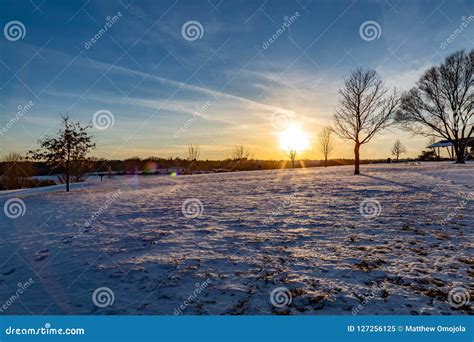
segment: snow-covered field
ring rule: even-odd
[[[21,200],[18,207],[11,207],[10,217],[0,211],[0,314],[252,314],[472,314],[473,289],[474,164],[457,166],[449,163],[426,163],[421,165],[362,165],[362,176],[352,176],[352,167],[317,168],[168,177],[118,177],[114,179],[74,185],[71,193],[64,193],[61,186],[0,194],[2,208],[9,199]]]

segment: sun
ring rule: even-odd
[[[310,140],[308,134],[297,125],[290,125],[287,129],[279,134],[280,148],[286,151],[290,150],[294,150],[299,153],[309,148],[310,146]]]

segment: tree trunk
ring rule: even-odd
[[[70,163],[69,156],[66,162],[66,192],[69,192],[70,188]]]
[[[327,167],[327,157],[326,155],[325,160],[324,167]]]
[[[456,148],[455,146],[456,158],[456,164],[465,164],[465,150],[464,146],[457,146]]]
[[[355,160],[355,169],[354,174],[358,175],[359,173],[360,175],[360,158],[359,154],[360,144],[357,140],[354,148]]]

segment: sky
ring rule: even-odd
[[[308,135],[309,146],[299,154],[299,158],[318,159],[322,157],[317,145],[317,136],[324,126],[331,124],[338,101],[338,90],[351,70],[359,67],[374,68],[389,86],[404,92],[414,86],[424,70],[443,61],[446,56],[459,49],[472,49],[474,41],[474,2],[457,0],[412,1],[404,0],[361,1],[324,0],[273,1],[269,0],[229,1],[210,0],[86,1],[1,0],[0,5],[0,127],[0,157],[10,152],[24,153],[34,147],[41,136],[54,134],[58,128],[60,113],[69,113],[74,120],[92,124],[91,132],[98,145],[92,155],[109,159],[118,159],[136,156],[183,157],[188,144],[200,145],[202,159],[222,159],[230,156],[234,145],[244,145],[249,148],[252,156],[259,159],[286,159],[278,138],[288,125],[297,125]],[[394,127],[384,131],[361,149],[362,158],[388,158],[395,139],[402,139],[409,157],[417,156],[427,144],[427,138],[409,134]],[[351,158],[353,146],[351,142],[337,139],[333,157]]]

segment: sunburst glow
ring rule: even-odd
[[[287,129],[279,134],[280,148],[286,151],[289,150],[296,150],[297,153],[304,151],[310,147],[310,140],[308,134],[304,131],[298,126],[294,125],[290,125]]]

